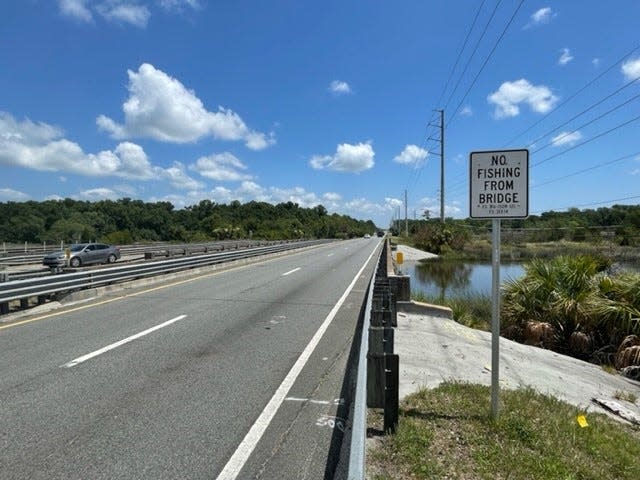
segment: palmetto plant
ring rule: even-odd
[[[525,275],[520,279],[508,282],[503,287],[502,323],[505,335],[520,341],[541,346],[587,359],[597,350],[608,347],[613,353],[627,335],[640,332],[640,275],[630,274],[610,276],[605,273],[606,262],[590,256],[562,256],[549,260],[534,259],[525,268]]]

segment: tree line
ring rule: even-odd
[[[502,242],[553,242],[563,240],[594,243],[609,242],[623,246],[640,246],[640,205],[612,205],[614,206],[582,210],[575,208],[562,212],[549,211],[538,215],[530,215],[527,219],[501,220]],[[435,219],[408,220],[409,235],[423,237],[435,244],[446,244],[458,240],[464,242],[473,237],[488,235],[491,230],[491,220],[478,220],[468,219],[456,220],[447,218],[444,224]],[[405,220],[398,220],[392,226],[393,234],[405,234]]]
[[[376,227],[372,220],[364,221],[355,219],[345,215],[331,214],[321,205],[310,208],[302,208],[296,203],[288,202],[275,205],[264,202],[251,201],[243,204],[236,200],[228,204],[218,204],[209,200],[202,200],[198,204],[176,210],[171,202],[146,202],[124,198],[119,200],[81,201],[71,199],[18,202],[0,202],[0,241],[11,243],[31,242],[66,243],[94,240],[118,244],[128,244],[140,241],[168,241],[191,242],[246,238],[264,239],[327,238],[350,238],[375,233]]]

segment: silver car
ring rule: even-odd
[[[69,249],[68,265],[72,267],[78,267],[84,265],[99,263],[113,263],[121,257],[120,251],[119,247],[101,243],[85,243],[81,244],[72,244]],[[67,255],[65,251],[60,251],[45,255],[43,261],[43,265],[53,268],[59,268],[67,265]]]

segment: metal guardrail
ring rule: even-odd
[[[409,300],[410,291],[408,277],[395,275],[391,254],[391,246],[387,238],[381,251],[375,272],[369,286],[363,322],[354,405],[348,473],[348,480],[364,480],[366,472],[366,448],[367,408],[383,408],[384,412],[383,430],[385,434],[395,432],[398,424],[399,398],[399,356],[394,353],[394,328],[397,324],[397,299]]]
[[[143,256],[148,252],[165,252],[162,256],[166,256],[182,254],[186,255],[191,253],[204,252],[219,250],[246,248],[253,246],[271,245],[275,243],[283,243],[282,241],[240,240],[228,240],[215,242],[182,244],[156,243],[141,245],[130,245],[120,246],[121,255],[139,255]],[[35,264],[41,263],[44,256],[49,253],[61,250],[58,244],[45,247],[32,247],[25,252],[15,249],[0,252],[0,264],[8,266],[13,266]],[[284,242],[289,243],[293,241],[284,241]]]
[[[53,275],[54,273],[51,269],[47,268],[41,268],[39,269],[28,270],[20,271],[13,271],[9,272],[5,270],[0,270],[0,283],[6,282],[12,280],[19,280],[30,279],[49,276]]]
[[[370,324],[374,286],[380,267],[380,258],[379,256],[368,290],[363,323],[357,370],[356,388],[354,406],[354,415],[352,426],[350,452],[348,471],[348,480],[363,480],[365,477],[365,446],[367,423],[367,408],[366,404],[367,388],[367,364],[368,342],[368,333]],[[381,251],[380,256],[385,252],[384,247]]]
[[[50,276],[41,278],[11,281],[0,283],[0,313],[6,313],[8,309],[8,301],[23,300],[33,297],[39,297],[76,290],[96,287],[114,283],[164,274],[241,259],[326,243],[326,239],[283,244],[203,255],[112,267],[112,268]]]

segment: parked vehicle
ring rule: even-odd
[[[101,243],[84,243],[70,245],[68,259],[68,265],[72,267],[78,267],[84,265],[99,263],[115,263],[121,256],[119,247]],[[48,254],[43,259],[43,265],[53,268],[59,268],[67,265],[67,255],[66,251],[60,251]]]

